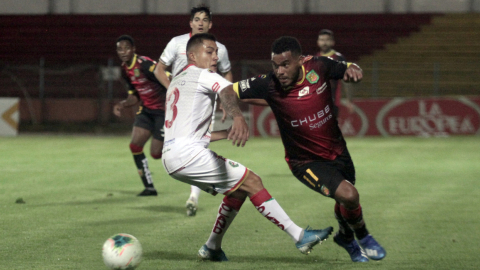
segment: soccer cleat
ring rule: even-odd
[[[186,203],[187,215],[188,216],[195,216],[197,211],[197,203],[194,201],[190,199],[188,199]]]
[[[201,260],[206,261],[208,261],[206,260],[219,262],[224,261],[228,261],[228,260],[225,254],[222,249],[218,250],[209,249],[206,245],[203,245],[198,252],[198,258]]]
[[[386,251],[370,234],[368,235],[362,239],[358,240],[359,244],[365,252],[368,258],[374,260],[379,260],[383,259],[386,255]]]
[[[146,188],[146,189],[142,191],[142,192],[137,195],[138,196],[157,196],[157,192],[156,189],[152,188]]]
[[[353,262],[368,262],[369,260],[365,253],[364,252],[357,243],[354,238],[352,241],[348,241],[344,240],[337,232],[333,239],[335,243],[341,247],[343,247],[349,254]]]
[[[330,234],[332,233],[333,229],[333,227],[328,227],[324,229],[320,230],[314,230],[310,229],[307,225],[307,227],[304,231],[303,237],[300,241],[295,244],[298,249],[299,249],[301,253],[308,255],[311,251],[314,246],[318,244],[327,239]]]

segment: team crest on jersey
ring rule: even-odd
[[[324,185],[322,185],[321,188],[321,193],[328,197],[330,197],[330,190]]]
[[[317,73],[313,70],[311,70],[307,75],[306,77],[308,81],[312,84],[317,83],[319,79],[319,77]]]
[[[140,77],[140,72],[138,68],[136,68],[135,70],[134,68],[134,73],[135,77]]]
[[[231,161],[227,162],[233,167],[235,168],[239,166],[239,164],[235,162]]]

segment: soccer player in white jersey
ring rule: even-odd
[[[206,243],[201,247],[198,253],[199,258],[203,260],[220,261],[228,261],[221,247],[223,237],[242,205],[248,197],[261,214],[289,235],[302,253],[308,254],[314,246],[326,239],[332,231],[332,227],[321,230],[302,229],[293,222],[277,202],[264,187],[260,177],[240,163],[224,158],[207,148],[211,140],[216,140],[226,138],[232,141],[233,145],[244,146],[249,136],[248,127],[238,105],[238,99],[231,83],[216,73],[218,61],[216,40],[213,35],[206,33],[193,36],[187,44],[187,57],[189,65],[173,78],[167,92],[165,130],[165,141],[163,151],[163,163],[166,170],[173,178],[191,185],[195,185],[205,191],[214,195],[221,192],[225,196],[219,208],[218,214],[210,236]],[[233,119],[233,126],[228,130],[224,131],[210,132],[209,128],[215,100],[217,93],[226,111]]]
[[[168,89],[170,82],[165,73],[166,69],[171,66],[173,76],[177,75],[187,64],[186,49],[187,43],[191,36],[201,33],[208,33],[212,26],[212,16],[210,10],[207,6],[201,5],[191,9],[190,24],[192,31],[189,33],[172,38],[161,55],[154,73],[158,80]],[[219,59],[218,61],[217,70],[221,73],[223,77],[229,81],[233,80],[231,69],[231,65],[228,56],[228,52],[226,48],[223,44],[216,42],[216,44],[219,50],[218,55]],[[191,186],[191,193],[186,203],[187,213],[188,216],[195,216],[198,205],[198,200],[201,190],[195,186]]]

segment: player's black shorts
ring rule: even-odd
[[[152,132],[154,138],[161,141],[164,141],[164,129],[165,115],[165,111],[161,110],[154,110],[143,107],[145,106],[140,106],[134,121],[134,126],[146,129]]]
[[[325,196],[334,198],[334,195],[338,187],[343,180],[347,180],[354,185],[355,183],[355,170],[353,162],[346,147],[341,155],[337,156],[335,160],[321,160],[315,161],[292,168],[292,172],[296,177],[299,180],[304,184],[315,191],[320,193]]]

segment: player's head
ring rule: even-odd
[[[193,64],[198,67],[203,68],[207,68],[217,73],[218,49],[216,43],[216,39],[214,35],[207,33],[201,33],[191,37],[187,44],[187,58],[189,64]]]
[[[212,16],[209,7],[203,4],[198,6],[191,9],[190,26],[192,30],[192,35],[194,35],[200,33],[208,33],[212,26]]]
[[[123,35],[118,38],[117,37],[116,46],[117,54],[122,61],[125,62],[129,63],[133,58],[135,53],[135,45],[134,40],[131,36],[127,35]]]
[[[272,49],[271,60],[274,73],[277,78],[280,82],[283,87],[287,87],[295,84],[298,79],[300,72],[302,69],[303,59],[301,46],[299,42],[296,38],[287,36],[283,36],[274,41],[272,45]]]
[[[320,49],[322,53],[328,53],[332,48],[335,44],[334,35],[332,31],[327,29],[323,29],[319,32],[317,40],[317,45]]]

